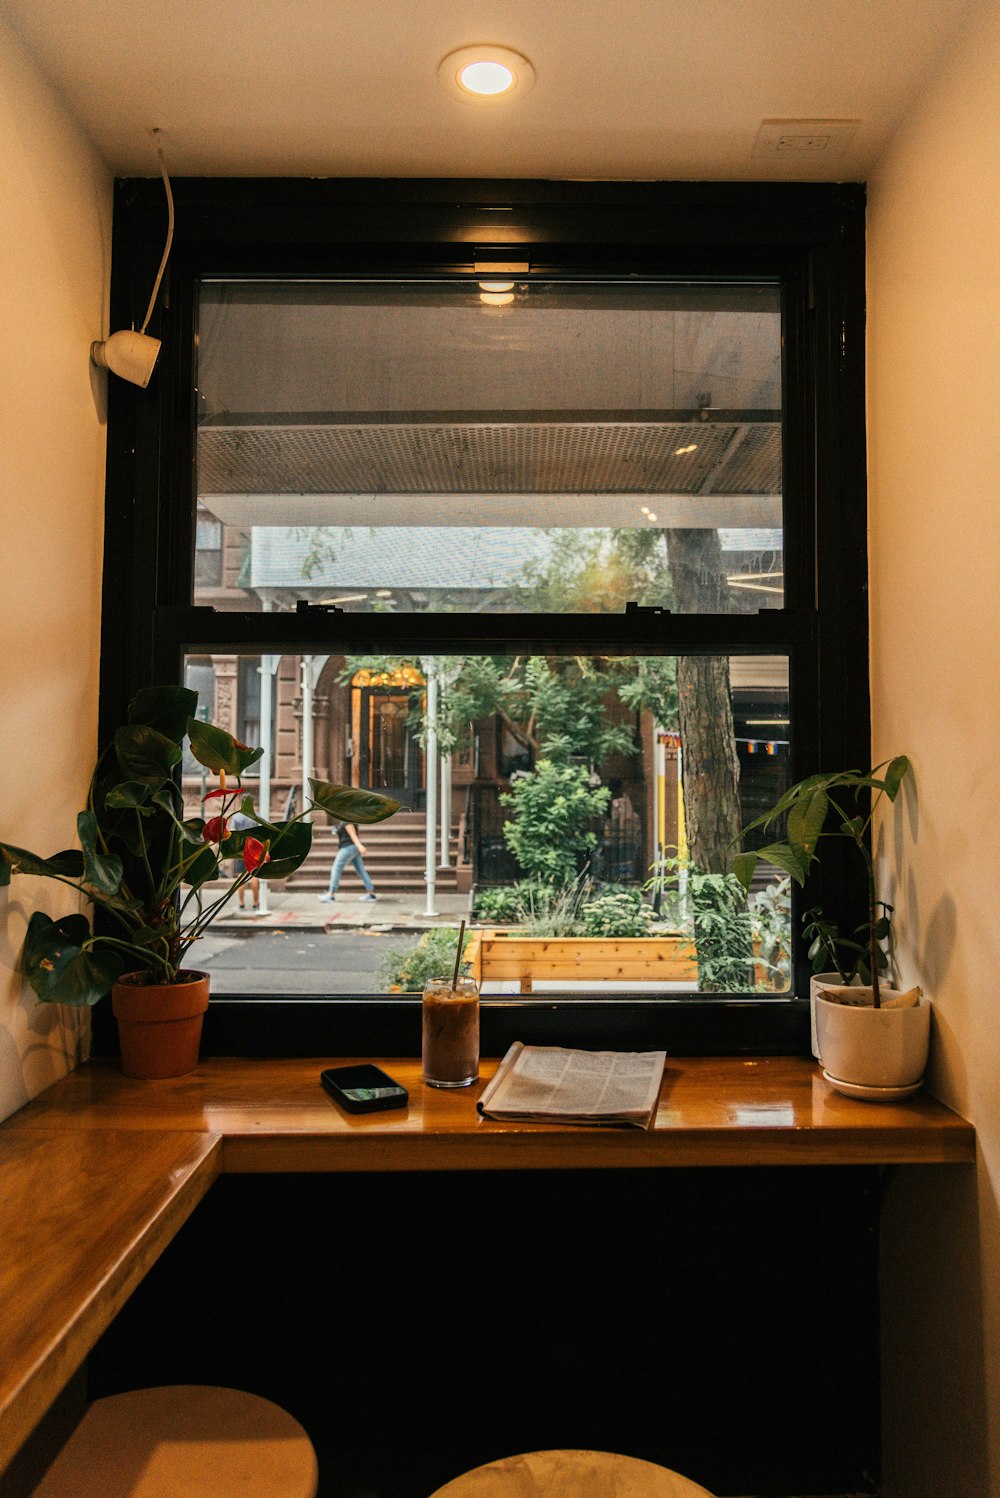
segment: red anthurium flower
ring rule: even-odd
[[[206,801],[218,798],[224,799],[233,794],[225,788],[216,788],[206,793],[202,800]]]
[[[247,835],[244,842],[243,851],[243,860],[245,868],[252,873],[263,864],[270,860],[270,855],[263,841]]]
[[[228,820],[221,816],[208,819],[205,823],[203,831],[203,837],[206,842],[219,844],[229,836]]]

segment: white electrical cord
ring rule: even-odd
[[[170,181],[165,165],[162,147],[157,139],[157,153],[166,194],[168,209],[168,223],[166,243],[140,333],[144,335],[151,317],[171,249],[174,229],[174,205]],[[156,139],[160,134],[159,127],[154,127],[151,132]]]

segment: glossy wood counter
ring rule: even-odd
[[[0,1468],[4,1467],[215,1179],[222,1161],[219,1138],[207,1133],[175,1131],[139,1136],[135,1132],[74,1130],[54,1135],[14,1127],[0,1128]]]
[[[378,1062],[410,1090],[408,1108],[369,1115],[345,1115],[319,1085],[320,1070],[339,1061],[330,1058],[283,1060],[210,1059],[188,1077],[153,1083],[128,1081],[113,1062],[90,1063],[57,1084],[16,1116],[20,1128],[207,1131],[222,1138],[224,1171],[352,1171],[674,1166],[959,1163],[974,1158],[973,1128],[923,1092],[894,1105],[857,1102],[834,1093],[813,1063],[797,1058],[668,1058],[655,1126],[651,1131],[488,1121],[477,1116],[474,1102],[498,1063],[484,1060],[480,1084],[466,1090],[437,1090],[421,1084],[419,1061],[391,1059]]]
[[[651,1131],[487,1122],[475,1113],[475,1098],[498,1064],[484,1061],[480,1086],[456,1093],[423,1087],[416,1060],[381,1061],[411,1092],[407,1109],[371,1115],[345,1116],[320,1087],[319,1072],[335,1058],[297,1060],[209,1059],[192,1076],[147,1084],[126,1080],[113,1062],[91,1062],[50,1088],[0,1127],[0,1471],[220,1171],[389,1171],[789,1165],[961,1164],[976,1158],[973,1128],[925,1093],[890,1106],[854,1102],[833,1092],[813,1063],[797,1058],[668,1058],[655,1126]]]

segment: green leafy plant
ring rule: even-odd
[[[864,986],[871,982],[871,954],[869,922],[863,922],[855,930],[853,937],[842,936],[837,923],[824,918],[821,908],[815,907],[803,914],[803,934],[808,946],[808,955],[814,974],[834,969],[846,987],[857,977]],[[890,966],[890,956],[886,948],[891,936],[892,905],[879,901],[877,906],[882,912],[875,921],[876,962],[879,975],[887,973]]]
[[[864,865],[869,919],[854,934],[862,936],[875,1007],[880,1007],[879,971],[888,967],[888,958],[879,945],[890,935],[890,913],[877,896],[874,865],[869,844],[871,825],[883,797],[894,803],[910,765],[906,756],[899,756],[876,765],[870,772],[849,771],[810,776],[788,789],[770,809],[745,827],[737,843],[757,828],[768,829],[781,819],[786,818],[785,840],[769,844],[757,850],[740,853],[733,858],[734,874],[748,891],[757,865],[762,860],[775,864],[802,886],[813,862],[817,860],[820,839],[833,837],[845,839],[858,851]],[[843,951],[849,939],[840,937],[838,928],[817,909],[809,913],[812,930],[811,949],[822,962],[835,951]],[[830,816],[839,824],[829,831],[824,830]],[[814,929],[820,921],[826,929]]]
[[[474,918],[479,922],[489,924],[504,925],[516,922],[522,910],[520,899],[520,884],[489,886],[476,891],[473,910]]]
[[[14,874],[52,878],[80,893],[104,918],[95,928],[83,913],[53,919],[40,910],[31,915],[22,955],[24,972],[40,1001],[80,1005],[96,1003],[125,971],[138,970],[151,982],[175,983],[192,945],[202,936],[234,891],[252,878],[282,879],[299,867],[311,848],[311,827],[302,814],[276,823],[257,815],[252,797],[243,793],[241,777],[264,751],[244,745],[220,728],[196,718],[198,693],[175,685],[142,690],[130,704],[127,720],[98,757],[84,810],[76,817],[79,847],[43,857],[0,841],[0,886],[7,885]],[[312,779],[310,806],[338,818],[361,823],[378,822],[398,811],[397,801],[362,790]],[[220,781],[204,798],[209,815],[186,817],[178,776],[186,742],[192,756]],[[221,861],[235,858],[242,866],[221,891],[213,888],[203,903],[204,888],[223,879]],[[230,830],[228,819],[238,809],[254,822],[254,829]]]
[[[791,976],[791,910],[790,878],[786,877],[767,886],[751,895],[748,904],[750,912],[756,962],[764,967],[770,980],[765,986],[789,989]]]
[[[519,933],[532,937],[557,939],[582,935],[581,909],[591,888],[590,881],[585,871],[564,885],[550,885],[542,881],[526,881],[518,886],[522,902],[518,924]]]
[[[533,772],[515,783],[511,791],[500,797],[501,803],[514,808],[514,818],[504,826],[504,837],[525,872],[553,886],[564,887],[577,876],[581,862],[591,854],[597,842],[597,827],[611,800],[608,787],[591,787],[586,769],[578,765],[559,765],[544,759],[538,762]]]
[[[610,939],[640,938],[648,935],[656,917],[652,907],[644,901],[641,889],[627,887],[603,892],[584,902],[580,910],[580,935],[587,937],[602,937]]]
[[[672,855],[654,861],[645,889],[665,893],[675,915],[683,917],[682,924],[689,919],[697,954],[699,991],[713,993],[748,991],[753,985],[753,931],[744,891],[733,874],[703,872],[686,860]],[[687,907],[689,916],[682,916]]]
[[[458,937],[458,927],[435,927],[425,931],[415,947],[407,951],[396,949],[386,952],[380,962],[379,975],[380,983],[387,989],[399,989],[404,992],[422,992],[427,979],[448,977],[453,973]],[[464,958],[472,935],[468,932],[463,939],[461,973],[465,972],[470,964]]]
[[[555,886],[536,880],[523,880],[513,885],[484,890],[476,897],[475,911],[477,920],[517,926],[519,934],[541,938],[574,937],[602,937],[613,939],[646,936],[657,918],[638,888],[599,888],[592,883],[585,872],[567,885]]]

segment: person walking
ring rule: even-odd
[[[377,898],[372,881],[363,861],[363,856],[367,849],[358,836],[354,823],[342,822],[336,826],[338,849],[332,865],[328,890],[316,898],[323,902],[330,902],[335,896],[343,873],[348,864],[353,864],[365,888],[365,893],[360,896],[361,901],[371,902]]]
[[[238,892],[239,909],[245,909],[244,900],[248,890],[250,894],[250,909],[259,908],[260,879],[254,872],[249,881],[241,885]],[[227,818],[230,832],[241,831],[257,831],[259,825],[253,818],[240,811]],[[240,873],[242,866],[241,860],[234,859],[231,864],[234,874]]]

